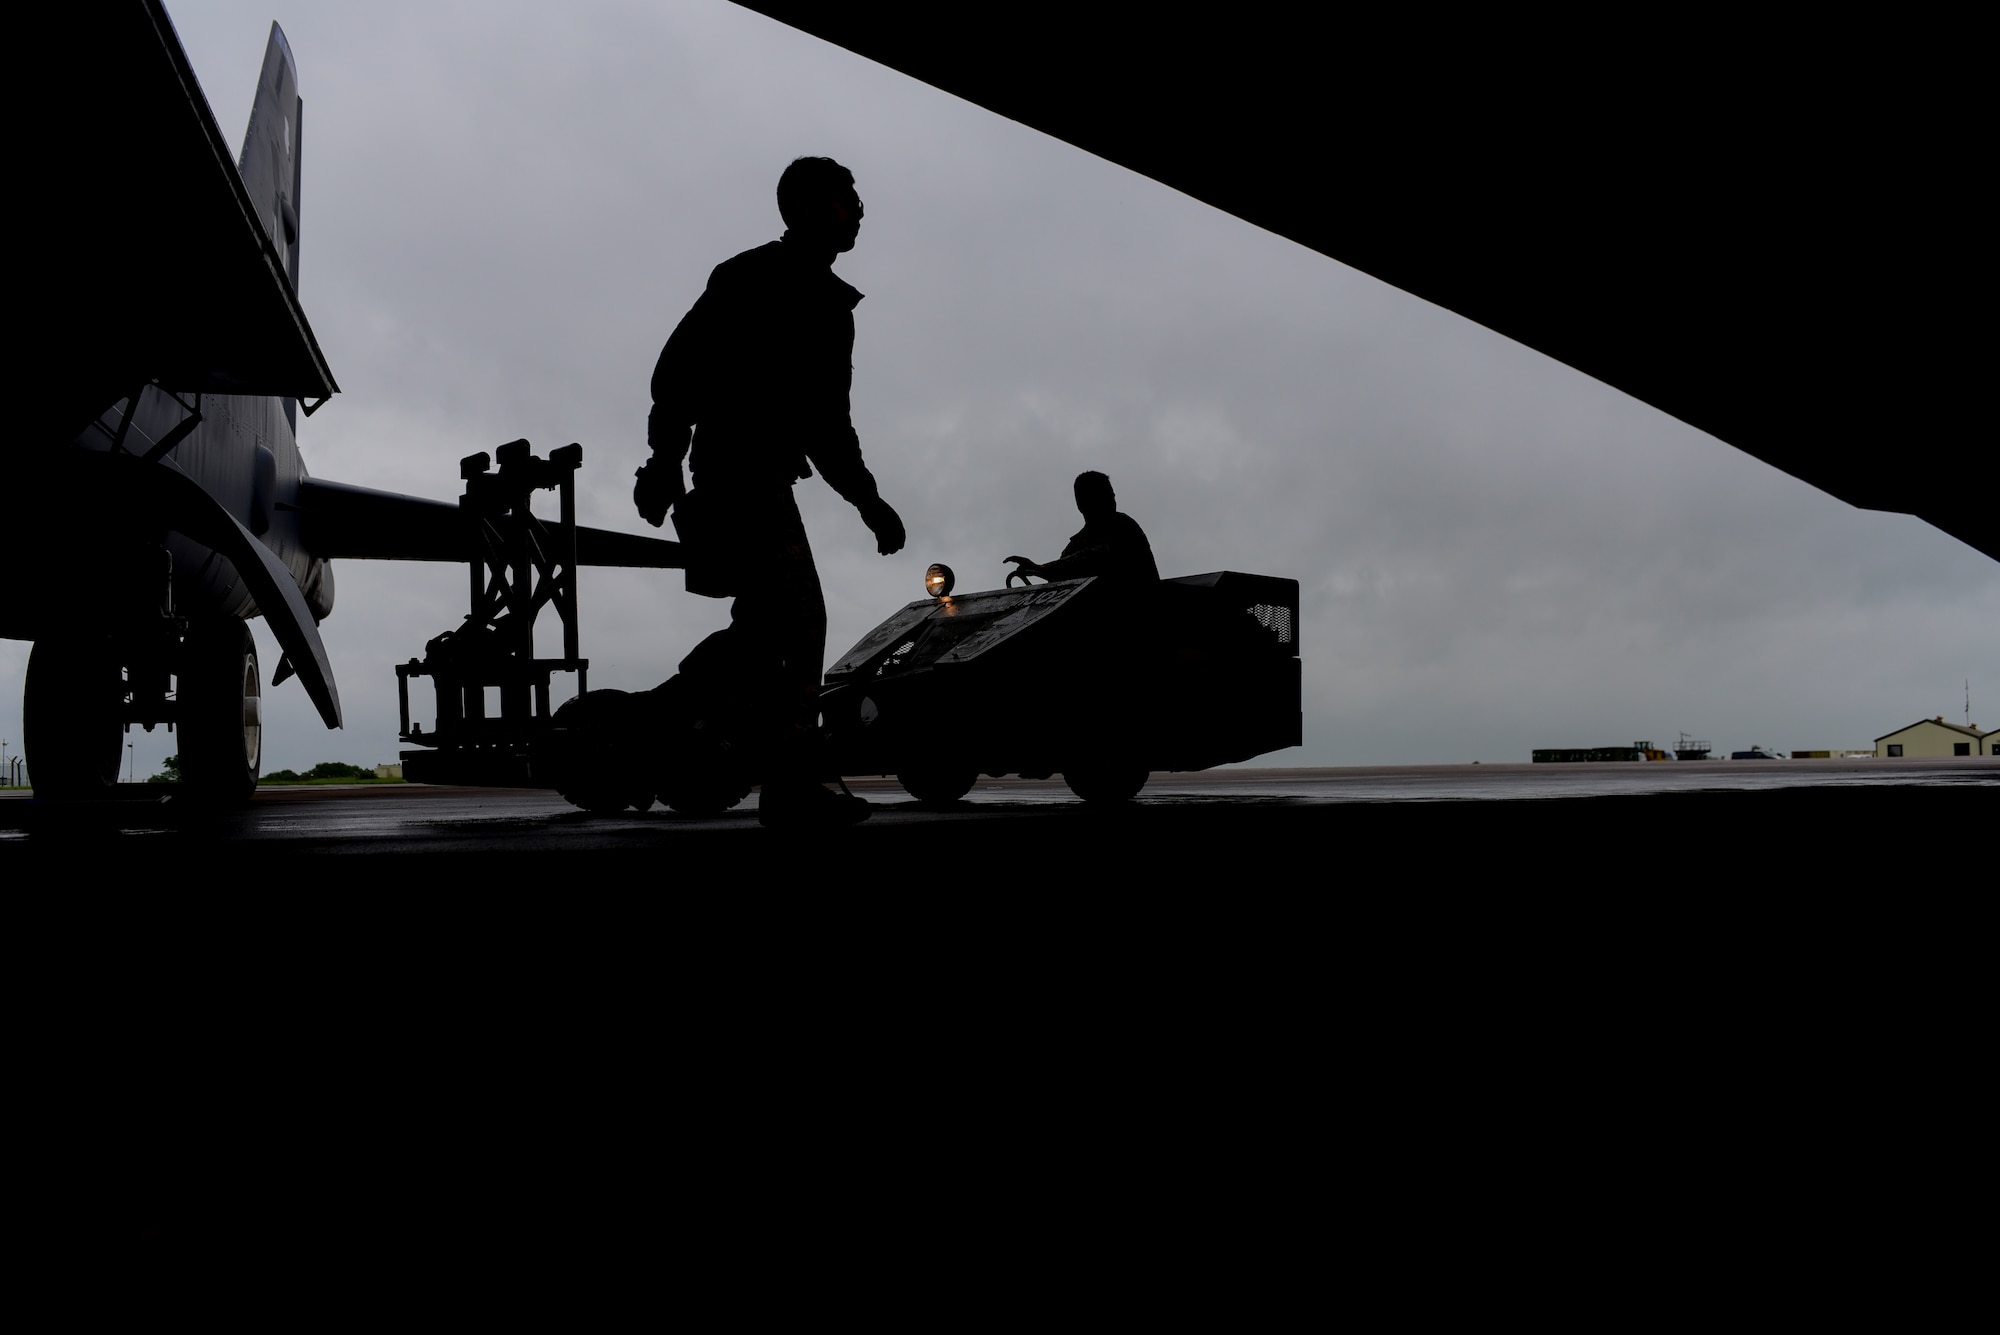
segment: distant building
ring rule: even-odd
[[[375,775],[378,779],[387,780],[401,780],[403,776],[403,767],[401,763],[392,763],[388,764],[378,764],[375,768]]]
[[[1944,758],[2000,753],[2000,749],[1995,749],[1995,740],[2000,738],[2000,732],[1983,734],[1978,728],[1951,723],[1938,716],[1930,720],[1923,720],[1876,739],[1877,757]]]

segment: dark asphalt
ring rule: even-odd
[[[228,1287],[246,1273],[372,1273],[393,1259],[649,1273],[690,1227],[721,1260],[860,1234],[871,1245],[976,1218],[1007,1237],[1056,1238],[1100,1265],[1102,1220],[1173,1233],[1209,1259],[1237,1237],[1256,1260],[1313,1273],[1330,1239],[1407,1294],[1435,1281],[1439,1247],[1483,1254],[1558,1217],[1631,1251],[1630,1217],[1705,1249],[1740,1209],[1760,1268],[1776,1210],[1841,1231],[1867,1225],[1883,1201],[1875,1170],[1942,1181],[1967,1147],[1990,929],[1984,922],[2000,767],[1729,770],[1688,767],[1233,771],[1162,779],[1128,807],[1093,811],[1052,785],[989,784],[949,811],[890,801],[865,825],[812,837],[762,830],[750,805],[717,820],[580,814],[544,793],[410,788],[264,790],[246,812],[209,818],[155,804],[63,813],[0,799],[0,865],[22,1097],[104,1182],[84,1192],[82,1236],[161,1292]]]

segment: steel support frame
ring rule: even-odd
[[[527,440],[516,440],[496,449],[498,468],[484,452],[461,460],[460,473],[467,486],[459,502],[468,559],[469,612],[461,626],[430,641],[424,658],[397,665],[400,739],[433,750],[435,754],[404,753],[435,773],[447,768],[491,781],[524,781],[526,755],[552,718],[551,677],[557,671],[576,672],[578,694],[588,690],[588,661],[579,654],[575,477],[582,451],[575,443],[537,459]],[[562,656],[538,659],[534,651],[534,624],[541,610],[553,606],[562,623]],[[409,680],[423,675],[433,679],[436,713],[434,730],[427,732],[410,717]],[[560,518],[551,526],[530,511],[535,492],[557,491]],[[497,690],[499,714],[487,713],[487,690]]]

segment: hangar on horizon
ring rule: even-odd
[[[1886,758],[1950,758],[1956,756],[2000,755],[2000,730],[1983,733],[1976,727],[1950,723],[1937,716],[1931,719],[1922,720],[1875,739],[1875,755]]]

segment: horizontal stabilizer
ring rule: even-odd
[[[427,499],[312,478],[300,481],[301,536],[308,550],[323,558],[459,562],[468,560],[473,551],[462,513],[457,503]],[[578,565],[678,569],[684,566],[679,542],[581,527],[577,528]]]

